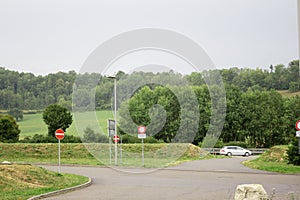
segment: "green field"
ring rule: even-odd
[[[18,122],[19,127],[21,131],[20,135],[20,139],[22,139],[27,136],[32,136],[36,134],[41,134],[46,135],[47,133],[47,127],[43,120],[42,115],[42,113],[39,113],[35,114],[24,114],[24,117],[22,121]],[[106,111],[96,111],[96,113],[97,119],[103,132],[106,133],[107,127],[107,120],[109,119],[113,119],[113,115],[112,111],[108,110]],[[75,125],[74,118],[71,126],[66,130],[66,134],[73,135],[77,136],[78,134]],[[92,119],[89,119],[89,117],[86,117],[85,122],[88,126],[90,120],[93,124]]]

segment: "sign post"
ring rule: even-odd
[[[60,155],[60,139],[61,141],[64,137],[64,131],[61,129],[57,129],[55,133],[55,136],[58,140],[58,161],[59,169],[59,173],[61,172],[61,168]]]
[[[110,166],[112,163],[112,145],[111,138],[115,136],[115,120],[108,120],[108,135],[110,139],[109,140],[109,146],[110,150],[109,148],[110,156]]]
[[[141,139],[142,139],[142,165],[144,168],[144,146],[143,139],[146,138],[146,127],[144,126],[139,126],[138,129],[138,138]]]

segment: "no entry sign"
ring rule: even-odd
[[[64,138],[64,134],[65,135],[63,130],[61,129],[57,129],[55,133],[55,137],[59,140],[62,140]]]

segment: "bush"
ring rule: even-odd
[[[222,140],[218,140],[214,146],[210,148],[220,148],[224,146],[225,146]],[[203,142],[199,142],[198,145],[198,147],[202,148],[200,147],[204,148],[206,147],[202,147]]]
[[[224,143],[224,146],[239,146],[243,148],[250,148],[250,147],[246,142],[234,141],[230,141],[232,142]]]
[[[19,128],[15,120],[12,116],[8,115],[0,115],[0,142],[16,142],[19,140],[19,136],[20,132]]]
[[[291,164],[300,166],[300,156],[299,151],[298,140],[295,138],[291,143],[289,146],[287,151],[288,163]]]
[[[86,143],[108,143],[109,140],[107,136],[103,135],[102,135],[99,133],[96,134],[90,127],[87,127],[84,131],[84,135],[82,141]]]
[[[47,135],[36,134],[32,137],[26,137],[22,140],[19,141],[22,143],[57,143],[58,141],[55,137]],[[60,143],[80,143],[82,142],[80,138],[72,135],[65,135],[64,139],[60,141],[62,142]]]
[[[123,134],[125,135],[122,135],[122,143],[141,143],[141,139],[138,138],[127,134]],[[152,137],[146,137],[148,138],[144,139],[144,143],[163,143],[163,142]]]

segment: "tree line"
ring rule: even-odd
[[[74,71],[64,72],[58,72],[54,74],[49,74],[45,76],[37,76],[31,73],[17,72],[0,67],[0,109],[5,110],[9,110],[16,108],[23,110],[42,109],[51,104],[58,104],[67,108],[70,110],[72,103],[72,93],[75,81],[78,86],[96,77],[100,77],[100,80],[96,87],[96,92],[95,97],[96,107],[100,109],[110,109],[113,89],[113,80],[107,78],[96,73],[88,74],[79,74]],[[206,84],[203,78],[208,72],[211,77],[213,73],[220,73],[224,84],[233,85],[237,86],[239,90],[244,92],[250,89],[257,90],[288,90],[292,92],[300,91],[299,64],[299,60],[291,61],[287,67],[281,64],[274,66],[271,65],[269,70],[241,68],[234,68],[200,72],[194,72],[189,75],[183,75],[172,72],[168,73],[160,73],[155,76],[155,79],[159,79],[161,83],[172,81],[171,85],[177,85],[184,78],[188,80],[191,85],[199,86]],[[123,83],[134,77],[136,82],[153,77],[152,73],[137,72],[129,75],[122,72],[117,73],[117,80],[122,79]],[[77,97],[78,105],[87,105],[89,100],[89,92],[82,87]]]
[[[172,71],[159,73],[143,72],[135,72],[131,74],[120,72],[116,75],[118,86],[118,100],[117,105],[120,116],[120,130],[122,134],[132,134],[136,132],[134,124],[147,125],[149,134],[156,139],[165,142],[191,142],[195,144],[202,143],[211,125],[213,130],[218,130],[219,119],[225,118],[220,137],[221,142],[239,141],[254,147],[268,147],[278,144],[288,144],[294,137],[295,131],[294,124],[299,119],[300,103],[300,96],[284,97],[276,91],[279,90],[299,91],[300,82],[298,61],[291,61],[287,67],[282,65],[270,66],[270,70],[254,69],[241,69],[235,68],[197,72],[187,75],[182,75]],[[95,73],[77,74],[73,71],[67,73],[61,72],[44,76],[36,76],[30,73],[21,73],[0,68],[0,108],[10,110],[44,109],[48,105],[57,104],[70,110],[72,103],[79,107],[95,106],[100,109],[111,109],[113,94],[113,80]],[[73,87],[78,89],[76,100],[72,102],[72,95]],[[95,104],[91,104],[90,88],[94,89]],[[220,88],[220,84],[225,86],[225,95]],[[100,78],[99,82],[94,86],[96,78]],[[207,83],[210,79],[212,83],[209,88]],[[189,97],[194,95],[194,99]]]

